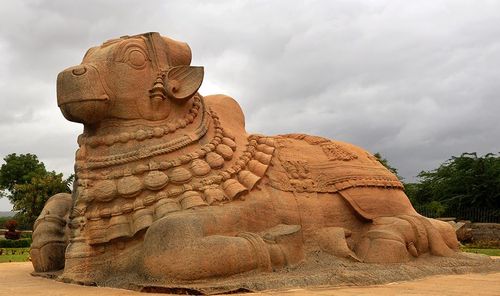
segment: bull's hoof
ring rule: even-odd
[[[300,262],[304,259],[304,253],[301,229],[300,225],[290,225],[280,224],[257,234],[258,233],[244,232],[239,234],[238,236],[246,239],[252,246],[258,260],[258,265],[260,270],[267,271],[275,270],[287,266],[292,266]]]
[[[419,231],[420,229],[414,225],[413,220],[404,219],[400,217],[381,217],[373,220],[372,225],[368,231],[363,237],[356,247],[356,253],[363,262],[378,263],[392,263],[409,261],[413,255],[418,256],[414,243],[418,237],[423,235]],[[425,235],[418,243],[422,243],[426,238]],[[425,248],[423,245],[421,249]]]
[[[37,248],[32,247],[30,251],[30,255],[34,268],[36,272],[47,272],[60,270],[64,268],[65,264],[64,260],[65,256],[66,243],[62,242],[60,243],[50,243],[46,244],[41,247]]]
[[[351,232],[343,228],[339,227],[325,227],[317,231],[316,236],[317,241],[321,250],[327,253],[336,257],[343,258],[347,258],[359,262],[361,261],[353,251],[349,247],[346,238],[350,236]]]
[[[269,253],[271,258],[271,263],[274,269],[281,268],[287,266],[292,266],[300,262],[304,259],[304,253],[301,226],[297,225],[290,225],[280,224],[261,233],[260,234],[268,246]]]
[[[414,249],[410,252],[406,246],[411,244],[406,244],[398,234],[390,231],[376,230],[372,230],[367,233],[358,246],[356,252],[361,261],[369,263],[392,263],[405,262],[410,260],[410,254],[414,253]]]

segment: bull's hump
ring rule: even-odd
[[[241,108],[237,102],[232,98],[228,96],[219,94],[217,95],[210,95],[204,97],[205,103],[207,107],[213,110],[218,114],[222,127],[228,132],[232,134],[237,137],[247,138],[247,133],[245,129],[245,120],[243,112]]]

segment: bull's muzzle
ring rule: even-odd
[[[57,102],[65,118],[71,121],[87,124],[91,124],[96,123],[104,118],[107,114],[109,103],[109,97],[105,90],[97,69],[93,64],[83,64],[77,66],[68,68],[60,73],[57,78]]]

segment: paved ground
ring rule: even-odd
[[[409,282],[403,282],[376,286],[360,287],[343,287],[339,288],[331,287],[308,289],[300,289],[273,291],[244,295],[340,295],[454,295],[472,295],[476,296],[483,295],[500,295],[500,273],[492,273],[490,274],[476,274],[437,276]],[[73,295],[93,296],[138,295],[166,295],[164,294],[144,294],[125,290],[106,288],[87,287],[56,282],[52,280],[29,276],[32,269],[31,262],[21,263],[0,263],[0,296],[19,296],[23,295],[38,296],[56,296]]]

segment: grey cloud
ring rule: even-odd
[[[14,1],[3,4],[0,13],[0,129],[1,134],[0,157],[12,152],[38,154],[50,169],[72,173],[75,140],[82,127],[63,120],[55,104],[55,78],[59,71],[80,62],[87,48],[122,35],[154,31],[188,42],[193,51],[193,64],[205,66],[205,91],[224,92],[239,101],[246,114],[248,131],[270,134],[302,132],[320,135],[354,143],[372,152],[381,152],[410,181],[421,171],[432,169],[450,157],[466,151],[493,152],[500,150],[500,128],[497,122],[500,107],[498,78],[500,74],[500,4],[496,2],[460,1],[193,1]]]

